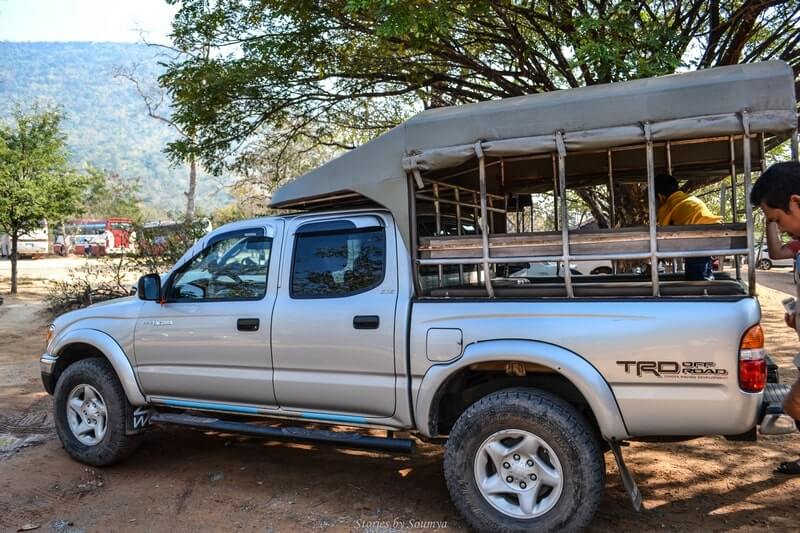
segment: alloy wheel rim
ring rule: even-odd
[[[560,461],[551,447],[540,437],[528,431],[513,429],[509,429],[496,432],[487,438],[478,449],[474,463],[474,474],[479,491],[486,501],[501,513],[514,518],[529,519],[536,518],[547,513],[558,503],[563,489],[563,471]]]
[[[67,399],[66,406],[66,414],[69,427],[74,436],[83,444],[90,446],[98,444],[106,434],[108,417],[106,404],[101,394],[93,386],[86,384],[81,384],[72,389]]]

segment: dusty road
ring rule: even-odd
[[[760,284],[774,290],[787,293],[793,296],[795,291],[794,287],[793,274],[791,269],[777,267],[768,271],[760,270],[756,273]]]
[[[121,465],[102,469],[85,467],[69,459],[54,436],[50,414],[51,402],[39,383],[38,360],[48,319],[41,302],[45,276],[63,276],[63,259],[28,263],[21,295],[0,305],[0,531],[14,531],[25,526],[38,526],[38,531],[262,531],[323,530],[346,531],[465,530],[449,500],[443,479],[440,448],[422,444],[414,456],[408,457],[275,442],[168,428],[150,431],[136,454]],[[706,438],[678,444],[633,443],[624,453],[644,495],[646,510],[640,514],[633,513],[609,456],[606,494],[592,530],[609,532],[672,531],[795,531],[800,511],[800,479],[774,476],[771,469],[782,459],[800,455],[800,434],[791,436],[763,438],[756,443],[733,443],[720,438]],[[800,345],[794,333],[782,326],[780,300],[785,294],[764,287],[761,297],[769,349],[781,366],[785,382],[795,378],[789,362]],[[7,262],[0,262],[0,293],[7,293]]]

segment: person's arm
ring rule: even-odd
[[[790,246],[782,244],[779,229],[777,223],[770,221],[767,226],[767,234],[766,238],[770,259],[793,259],[795,256],[795,252]]]

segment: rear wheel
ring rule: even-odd
[[[596,439],[584,418],[567,403],[545,392],[533,389],[514,389],[495,393],[485,397],[468,408],[457,421],[448,439],[444,463],[446,480],[453,502],[472,527],[480,531],[576,531],[588,526],[602,498],[605,466],[603,455]]]
[[[593,275],[609,275],[613,273],[612,269],[609,267],[598,267],[591,271],[592,276]]]
[[[758,263],[758,268],[762,270],[769,270],[771,269],[773,265],[771,261],[771,260],[764,258],[765,259],[761,259]]]
[[[103,466],[113,464],[127,457],[135,448],[138,443],[138,438],[126,435],[125,422],[127,399],[113,368],[105,359],[91,358],[78,361],[66,368],[59,378],[54,393],[54,406],[56,431],[66,451],[77,461],[95,466]]]

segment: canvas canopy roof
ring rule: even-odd
[[[319,201],[355,193],[387,208],[394,214],[406,243],[410,243],[408,174],[453,167],[463,164],[476,156],[476,145],[487,157],[505,157],[557,151],[557,140],[568,153],[644,142],[648,134],[653,141],[742,134],[747,126],[750,133],[785,133],[797,128],[797,119],[793,73],[786,63],[778,61],[730,66],[647,79],[573,89],[424,111],[383,135],[282,186],[273,196],[271,206],[279,208],[309,209],[319,205]]]

